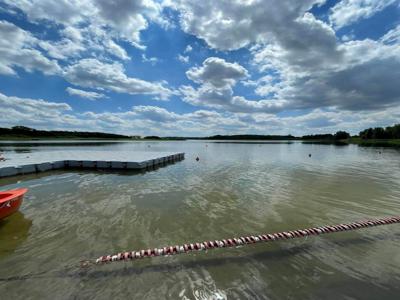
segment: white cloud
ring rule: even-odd
[[[155,57],[151,57],[149,58],[144,54],[142,54],[142,61],[144,62],[151,63],[149,64],[154,65],[159,62],[159,59]]]
[[[211,47],[222,50],[231,50],[241,48],[255,42],[266,42],[271,40],[280,35],[292,36],[296,33],[291,30],[296,28],[295,23],[297,18],[301,16],[315,4],[323,2],[323,0],[304,0],[298,1],[286,0],[276,1],[272,0],[266,1],[218,1],[206,0],[202,1],[192,0],[174,1],[171,6],[180,12],[180,23],[183,30],[188,33],[196,36],[206,41]],[[306,30],[302,30],[302,33],[307,34]]]
[[[389,44],[391,45],[395,44],[399,45],[400,43],[400,25],[396,25],[398,26],[394,28],[389,31],[382,37],[381,37],[380,41],[385,44]]]
[[[166,109],[155,106],[136,106],[132,108],[132,110],[136,115],[144,119],[146,119],[152,121],[163,123],[170,122],[174,122],[181,118],[181,116],[175,113],[167,111]]]
[[[51,126],[57,124],[64,124],[68,120],[73,121],[74,118],[71,118],[67,113],[73,110],[67,103],[50,102],[40,99],[21,98],[17,97],[7,96],[1,93],[0,94],[0,105],[6,113],[1,117],[0,124],[3,126],[26,125],[42,125]]]
[[[398,104],[400,100],[400,87],[396,82],[399,77],[400,59],[397,28],[393,29],[378,41],[369,40],[340,42],[331,26],[315,18],[308,10],[314,5],[323,1],[283,1],[257,1],[248,2],[242,1],[201,1],[182,1],[174,6],[180,13],[181,26],[185,31],[206,41],[210,47],[220,50],[230,50],[252,45],[250,49],[253,58],[253,65],[261,72],[261,76],[271,75],[270,81],[258,82],[255,93],[266,98],[258,101],[250,101],[244,97],[235,96],[219,76],[215,76],[218,84],[203,80],[205,66],[187,71],[187,76],[197,83],[203,84],[200,88],[182,87],[183,100],[194,105],[207,105],[237,111],[241,108],[247,111],[262,109],[271,112],[282,110],[327,107],[335,107],[348,110],[375,110]],[[237,80],[232,80],[231,87]],[[244,81],[245,85],[252,81]]]
[[[103,44],[105,47],[106,51],[123,60],[128,60],[130,59],[125,49],[120,46],[117,44],[111,39],[109,39],[105,38]]]
[[[118,93],[137,94],[143,94],[154,95],[157,99],[166,100],[175,92],[163,86],[163,83],[155,82],[150,82],[127,76],[125,73],[124,67],[119,63],[105,63],[95,59],[83,59],[75,64],[67,67],[64,75],[67,80],[73,84],[83,87],[110,90]]]
[[[194,48],[190,45],[187,45],[187,46],[184,51],[184,53],[188,53],[192,51],[193,49]]]
[[[150,0],[139,0],[135,1],[127,0],[115,0],[111,1],[105,0],[86,0],[82,1],[76,0],[62,0],[58,1],[46,0],[4,0],[10,7],[20,9],[26,14],[30,21],[37,22],[43,20],[47,20],[68,26],[77,26],[81,24],[89,24],[93,27],[103,28],[108,27],[111,33],[114,37],[123,39],[130,42],[134,45],[140,46],[140,32],[148,27],[148,19],[163,25],[167,25],[167,21],[163,19],[161,14],[162,6],[158,2]]]
[[[46,51],[49,56],[56,59],[67,61],[72,58],[75,59],[86,55],[94,56],[108,54],[112,55],[112,58],[117,58],[123,60],[131,60],[125,49],[116,43],[113,39],[107,32],[107,31],[99,27],[89,26],[83,28],[79,28],[68,26],[59,32],[61,39],[57,40],[41,40],[37,43],[42,49]]]
[[[197,106],[210,107],[223,110],[228,112],[249,113],[271,113],[278,112],[285,108],[287,102],[283,100],[249,100],[241,96],[234,96],[233,93],[232,88],[229,86],[218,88],[211,85],[205,84],[196,89],[190,86],[182,86],[180,90],[183,96],[182,100],[192,105]]]
[[[68,32],[62,31],[61,34],[63,37],[58,41],[46,41],[40,40],[38,43],[39,47],[46,51],[49,56],[58,60],[66,60],[72,58],[79,57],[82,52],[86,50],[85,46],[83,42],[83,39],[80,32],[78,36],[63,36],[64,34],[69,35],[73,32]],[[75,30],[71,28],[67,29]]]
[[[270,130],[279,133],[290,128],[301,134],[305,131],[327,130],[359,128],[399,119],[400,86],[396,83],[400,77],[400,27],[393,28],[378,40],[355,40],[351,33],[339,40],[334,30],[370,16],[390,5],[394,1],[341,1],[332,9],[329,24],[315,18],[308,10],[324,0],[206,1],[170,1],[170,7],[179,11],[179,20],[183,30],[205,41],[207,45],[217,50],[230,50],[248,47],[251,58],[251,74],[241,65],[215,57],[207,58],[202,65],[191,68],[186,73],[194,86],[181,86],[182,100],[195,106],[210,107],[219,111],[200,110],[182,115],[156,106],[138,106],[125,113],[75,114],[65,106],[57,109],[58,123],[48,114],[50,124],[81,125],[86,128],[95,128],[137,133],[174,132],[222,133],[228,129],[237,132],[254,132]],[[96,99],[103,95],[100,91],[150,95],[165,100],[177,93],[166,86],[166,82],[151,82],[128,76],[124,67],[119,61],[131,59],[123,46],[128,42],[144,50],[140,34],[152,22],[168,26],[161,13],[165,3],[148,0],[130,1],[78,0],[5,0],[9,5],[22,10],[31,22],[45,24],[58,32],[59,38],[52,40],[40,40],[32,34],[6,21],[0,21],[0,74],[16,75],[17,68],[33,71],[38,70],[46,74],[61,74],[74,85],[97,90],[97,92],[68,88],[67,92],[77,96]],[[39,124],[45,124],[36,117],[41,115],[30,107],[34,104],[46,111],[44,107],[48,101],[3,96],[3,100],[15,99],[16,106],[11,110],[18,118],[18,108],[24,106],[31,111],[23,113],[23,118],[30,118]],[[284,118],[271,115],[280,111],[303,110],[312,110],[308,115]],[[253,88],[259,99],[239,94],[238,82]],[[183,62],[188,62],[192,46],[188,44],[182,54],[176,57]],[[156,58],[141,56],[144,62],[156,63]]]
[[[179,53],[178,57],[177,57],[180,62],[184,63],[188,63],[189,61],[189,56],[184,56],[180,54]]]
[[[335,107],[348,110],[365,110],[378,109],[395,105],[400,101],[400,88],[394,79],[400,77],[400,49],[397,44],[385,44],[380,41],[364,40],[362,41],[350,41],[337,46],[337,52],[341,54],[334,59],[325,61],[320,63],[318,57],[314,63],[304,64],[304,60],[297,60],[298,52],[290,50],[274,51],[267,47],[254,51],[254,63],[262,70],[278,74],[274,81],[261,83],[256,90],[261,96],[270,93],[271,99],[283,99],[287,101],[286,109],[295,109],[323,107]]]
[[[73,88],[69,87],[67,87],[66,91],[69,95],[73,96],[77,96],[91,100],[95,100],[97,99],[103,98],[107,97],[103,94],[95,92],[91,92]]]
[[[376,13],[399,1],[397,0],[343,0],[338,2],[335,6],[331,8],[331,12],[329,16],[330,21],[334,26],[336,28],[340,28],[351,24],[356,22],[361,19],[365,19],[370,17]]]
[[[54,74],[59,73],[61,69],[56,61],[48,59],[39,50],[35,49],[39,41],[28,32],[21,29],[13,24],[6,21],[0,21],[0,73],[8,75],[16,75],[15,67],[19,67],[29,72],[38,70],[46,74]]]
[[[157,22],[162,25],[167,25],[167,21],[163,19],[161,15],[162,7],[158,2],[150,0],[138,0],[134,1],[128,0],[116,0],[112,1],[106,0],[94,0],[93,3],[97,10],[98,14],[103,22],[108,25],[113,27],[120,36],[134,43],[140,44],[140,32],[148,27],[148,19]]]
[[[130,110],[123,112],[112,112],[97,113],[89,111],[84,113],[75,113],[68,104],[48,101],[40,99],[33,99],[8,96],[0,93],[0,104],[7,112],[0,121],[0,126],[8,127],[16,125],[23,125],[41,129],[81,130],[111,132],[132,135],[185,135],[190,136],[197,135],[201,136],[219,134],[255,133],[262,134],[288,134],[301,135],[311,133],[328,133],[340,130],[346,130],[354,134],[361,130],[373,126],[386,126],[397,122],[400,117],[400,107],[386,109],[379,111],[351,112],[347,111],[315,109],[308,113],[298,116],[279,117],[275,115],[261,112],[243,113],[234,113],[199,110],[188,113],[176,113],[157,106],[135,106]]]
[[[231,63],[227,62],[223,59],[215,57],[209,57],[203,62],[202,66],[189,69],[186,73],[187,77],[201,86],[196,89],[191,86],[182,86],[180,90],[183,97],[183,101],[195,106],[211,107],[231,112],[243,112],[247,113],[258,112],[276,112],[282,109],[286,105],[286,101],[282,100],[249,100],[242,96],[235,96],[233,92],[233,88],[239,80],[245,79],[249,76],[248,71],[242,66],[236,63]]]
[[[84,14],[94,10],[91,1],[65,0],[61,0],[56,2],[51,0],[3,0],[12,8],[16,8],[23,11],[31,21],[38,21],[46,19],[59,23],[68,24],[75,24],[83,21]]]
[[[190,69],[186,72],[187,77],[197,83],[204,84],[210,84],[217,88],[228,86],[232,86],[236,84],[236,82],[249,76],[246,69],[237,63],[232,63],[228,62],[223,59],[215,57],[209,57],[203,62],[202,66],[198,67],[194,67]]]
[[[339,130],[345,130],[354,134],[366,128],[373,126],[385,126],[396,123],[400,115],[400,108],[383,110],[378,112],[354,112],[334,110],[326,110],[316,109],[306,114],[295,116],[279,117],[275,115],[261,112],[243,113],[233,113],[199,110],[189,113],[178,114],[156,106],[138,106],[127,112],[113,113],[97,113],[89,112],[85,114],[87,118],[103,128],[118,129],[120,133],[125,132],[147,135],[158,135],[165,136],[170,135],[191,136],[196,135],[201,136],[219,134],[237,134],[242,133],[265,134],[293,134],[299,136],[306,134],[321,133],[333,133]]]

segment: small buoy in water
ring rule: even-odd
[[[199,157],[196,157],[196,161],[199,161]]]
[[[307,156],[311,157],[313,155],[310,154]]]
[[[383,152],[379,151],[379,155],[380,154]]]
[[[208,147],[207,143],[205,146]]]

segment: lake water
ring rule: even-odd
[[[143,151],[186,152],[186,160],[151,171],[138,173],[127,172],[58,171],[1,179],[0,190],[25,187],[30,189],[19,212],[0,223],[0,299],[291,299],[398,299],[400,294],[400,225],[392,225],[330,235],[166,257],[156,257],[133,262],[117,262],[84,270],[79,268],[79,261],[117,252],[252,234],[289,230],[400,214],[400,150],[389,149],[293,143],[215,143],[199,141],[145,142],[59,146],[0,145],[5,157],[12,157],[15,152],[75,150]]]

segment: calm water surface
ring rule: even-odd
[[[400,299],[400,225],[392,225],[345,233],[230,249],[110,264],[82,270],[78,267],[79,261],[115,252],[251,234],[279,231],[392,215],[400,215],[400,151],[388,149],[292,143],[254,144],[187,142],[155,142],[62,146],[0,146],[6,157],[12,157],[16,151],[49,151],[85,149],[93,150],[170,151],[186,152],[186,160],[144,173],[72,171],[58,171],[0,180],[0,190],[25,186],[30,188],[19,213],[0,223],[0,299],[292,299]]]

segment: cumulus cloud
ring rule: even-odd
[[[157,122],[165,123],[169,122],[173,122],[181,118],[180,117],[177,113],[170,112],[163,108],[155,106],[135,106],[132,110],[136,115],[141,117],[142,118]]]
[[[253,64],[261,73],[262,77],[272,74],[272,79],[263,82],[259,80],[255,92],[270,102],[275,110],[329,107],[352,110],[365,110],[378,109],[395,105],[399,102],[399,87],[396,83],[398,78],[399,60],[398,28],[393,29],[378,41],[368,40],[340,42],[332,26],[318,19],[308,11],[314,5],[323,3],[323,1],[272,1],[200,1],[181,1],[173,7],[180,12],[181,27],[187,32],[205,40],[210,47],[220,50],[231,50],[249,46],[253,57]],[[233,104],[234,97],[229,89],[221,89],[222,82],[216,91],[204,86],[197,89],[183,88],[185,102],[218,105],[222,102]],[[201,82],[200,71],[192,75],[189,71],[188,76],[197,83]],[[384,6],[375,0],[376,5],[367,5],[374,11]],[[342,1],[338,5],[349,3],[359,3],[359,1]],[[242,104],[243,97],[235,102]],[[245,106],[255,106],[252,102]],[[368,4],[374,1],[363,1]],[[250,84],[251,80],[243,83]],[[196,93],[199,98],[195,100]]]
[[[62,0],[58,1],[46,0],[4,0],[10,7],[23,11],[32,22],[38,22],[42,20],[47,20],[68,26],[76,26],[85,23],[89,24],[93,27],[101,28],[108,27],[114,36],[130,42],[134,45],[140,46],[140,32],[148,27],[148,20],[150,20],[166,25],[166,21],[161,16],[162,6],[158,2],[150,0],[139,0],[135,1],[127,0],[116,0],[112,1],[102,0],[87,0],[83,1],[73,0]]]
[[[182,86],[180,90],[183,96],[182,100],[192,105],[197,106],[210,107],[230,112],[247,113],[254,113],[261,112],[268,113],[279,112],[286,106],[286,102],[282,100],[249,100],[241,96],[234,96],[232,88],[229,86],[218,88],[205,84],[196,89],[190,86]]]
[[[383,109],[379,111],[364,111],[360,112],[340,111],[336,109],[315,109],[303,115],[280,117],[265,112],[239,113],[233,113],[204,110],[198,110],[188,113],[177,113],[158,106],[135,106],[130,110],[123,112],[108,112],[98,113],[90,111],[83,113],[75,113],[68,104],[44,100],[7,96],[0,93],[0,106],[8,111],[0,121],[0,125],[6,127],[18,124],[46,129],[94,130],[121,133],[129,135],[186,135],[190,136],[197,135],[229,134],[236,133],[287,134],[303,135],[309,133],[330,133],[340,129],[355,133],[365,128],[373,126],[384,126],[397,122],[400,117],[400,107]]]
[[[48,59],[44,54],[35,48],[38,44],[38,40],[28,32],[21,29],[13,24],[6,21],[0,21],[0,74],[12,75],[16,75],[15,67],[19,67],[29,72],[38,70],[46,74],[54,74],[59,73],[61,69],[56,61]]]
[[[162,15],[162,6],[159,2],[150,0],[141,0],[137,1],[123,0],[106,1],[102,0],[63,0],[59,1],[43,0],[5,0],[7,10],[14,15],[23,13],[30,22],[38,24],[45,22],[47,26],[58,32],[58,37],[42,40],[34,38],[28,32],[24,32],[24,37],[19,33],[8,32],[8,36],[2,33],[8,39],[3,39],[4,45],[13,44],[12,50],[5,46],[2,57],[9,64],[0,64],[0,72],[6,74],[15,74],[11,65],[15,60],[14,65],[24,64],[27,71],[38,69],[48,74],[52,74],[60,70],[56,61],[50,60],[45,56],[67,63],[72,59],[77,59],[85,57],[100,57],[111,56],[112,59],[129,60],[130,58],[126,50],[120,45],[123,40],[141,49],[145,48],[140,39],[140,32],[148,27],[149,22],[154,22],[162,26],[168,26]],[[14,44],[13,36],[18,36],[18,43]],[[149,62],[154,63],[152,57]]]
[[[161,135],[198,134],[211,133],[214,129],[223,130],[226,126],[230,127],[235,126],[245,126],[239,121],[234,117],[224,116],[214,111],[203,111],[201,110],[190,113],[178,114],[156,106],[134,106],[130,111],[111,113],[112,112],[97,113],[90,111],[82,113],[77,113],[72,110],[71,106],[66,103],[60,102],[55,102],[42,99],[21,98],[7,95],[0,93],[0,106],[7,112],[0,121],[0,126],[7,127],[13,126],[17,124],[22,125],[29,126],[40,129],[60,129],[98,131],[103,131],[135,135],[139,134],[144,135],[157,134]]]
[[[83,98],[85,98],[91,100],[95,100],[100,98],[104,98],[107,97],[103,94],[95,92],[86,91],[69,87],[66,90],[67,93],[72,96],[77,96]]]
[[[60,39],[56,40],[39,40],[38,44],[40,48],[46,51],[49,56],[58,60],[62,60],[67,61],[71,59],[75,59],[87,55],[102,55],[107,54],[122,60],[131,60],[125,49],[115,42],[105,29],[98,27],[89,26],[84,28],[79,28],[68,26],[59,31]]]
[[[130,58],[127,53],[126,50],[116,43],[115,42],[115,41],[110,38],[104,37],[103,41],[103,45],[105,50],[106,51],[118,58],[122,59],[123,60],[129,60]]]
[[[14,13],[24,12],[29,21],[37,23],[45,21],[59,34],[59,39],[39,40],[30,33],[6,21],[0,21],[0,31],[2,38],[0,42],[0,73],[16,75],[14,67],[18,66],[28,71],[39,70],[47,74],[58,74],[77,86],[108,90],[120,93],[153,95],[155,99],[167,100],[173,92],[165,86],[167,82],[151,82],[127,76],[122,63],[102,63],[99,59],[106,61],[110,59],[129,60],[130,58],[126,50],[118,43],[122,40],[127,41],[136,46],[140,45],[140,32],[146,28],[149,20],[165,25],[161,15],[162,5],[151,0],[132,1],[128,0],[105,1],[101,0],[72,1],[24,0],[6,1],[8,8],[15,9]],[[143,53],[143,61],[155,64],[158,60],[152,57],[148,59]],[[97,95],[79,92],[81,96],[88,98],[98,98]],[[63,71],[57,61],[64,66]]]
[[[210,84],[217,88],[221,88],[227,86],[232,86],[236,84],[236,82],[247,77],[248,73],[246,69],[237,63],[232,63],[228,62],[223,59],[215,57],[209,57],[203,62],[202,66],[198,67],[194,67],[190,69],[186,72],[187,77],[193,81],[197,83],[204,84]]]
[[[322,0],[309,0],[293,1],[289,0],[273,1],[227,1],[229,0],[218,1],[204,0],[206,1],[186,0],[184,1],[174,1],[172,7],[180,12],[180,23],[183,30],[188,33],[196,36],[206,41],[211,47],[222,50],[232,50],[247,46],[252,43],[257,42],[264,42],[272,39],[278,36],[277,34],[293,35],[296,32],[290,32],[292,28],[297,29],[293,25],[298,17],[302,15],[315,4],[322,3]]]
[[[66,60],[72,58],[79,57],[80,54],[86,50],[86,49],[82,32],[72,27],[67,27],[60,31],[61,39],[57,41],[39,40],[38,43],[39,47],[46,51],[49,56],[58,60]]]
[[[187,77],[200,85],[197,89],[188,85],[180,87],[180,91],[183,96],[182,100],[192,105],[216,108],[231,112],[243,112],[247,113],[258,112],[277,112],[283,108],[286,104],[284,100],[249,100],[242,96],[235,96],[233,90],[238,81],[247,78],[249,75],[247,70],[242,66],[237,63],[232,63],[228,62],[223,59],[215,57],[209,57],[203,62],[202,66],[190,68],[186,73]]]
[[[76,119],[67,114],[73,110],[67,103],[52,102],[41,99],[22,98],[4,95],[5,94],[0,93],[0,105],[6,113],[1,117],[0,124],[3,126],[14,126],[15,124],[32,125],[53,125],[73,122]]]
[[[81,123],[82,128],[92,128],[133,133],[195,133],[223,133],[225,129],[237,132],[254,132],[289,133],[281,131],[293,128],[292,134],[320,130],[334,131],[339,128],[355,130],[399,119],[400,87],[397,83],[400,73],[400,26],[393,28],[377,40],[368,39],[358,40],[350,33],[345,37],[337,37],[335,30],[369,17],[391,5],[395,1],[343,0],[335,5],[329,13],[329,23],[316,18],[309,10],[315,5],[322,4],[325,0],[239,1],[186,0],[165,2],[146,0],[133,1],[127,0],[108,1],[104,0],[62,0],[57,2],[48,0],[5,0],[17,15],[22,11],[30,22],[39,23],[43,21],[57,33],[54,39],[42,40],[30,33],[6,21],[0,21],[0,74],[16,75],[17,67],[30,72],[37,70],[47,74],[59,74],[75,86],[92,89],[96,92],[72,88],[66,89],[69,94],[90,99],[99,99],[105,91],[129,94],[151,95],[160,99],[166,99],[177,93],[166,86],[167,82],[152,82],[128,76],[122,63],[130,60],[125,43],[144,49],[140,35],[152,21],[162,26],[168,26],[161,12],[166,5],[177,11],[180,25],[185,32],[205,41],[206,45],[216,50],[234,50],[246,47],[251,58],[249,71],[236,62],[229,62],[219,57],[209,57],[200,65],[187,70],[186,75],[193,84],[180,87],[182,100],[195,106],[213,108],[212,112],[204,109],[184,114],[170,111],[156,106],[137,106],[126,112],[116,113],[74,113],[69,106],[60,106],[51,114],[42,115],[32,107],[34,103],[44,112],[50,110],[45,105],[60,105],[56,102],[3,96],[2,106],[12,107],[11,101],[18,105],[11,109],[16,117],[31,119],[41,125],[38,116],[49,119],[49,123],[70,126]],[[173,54],[179,60],[187,63],[193,46],[187,45],[181,55]],[[296,117],[277,117],[276,112],[296,110]],[[237,83],[253,89],[256,96],[243,94]],[[155,63],[154,59],[142,55],[143,62]],[[311,112],[301,116],[297,115],[304,109]],[[195,43],[200,48],[204,43]],[[40,38],[48,36],[42,33]]]
[[[298,135],[317,133],[333,133],[338,130],[345,130],[354,134],[366,128],[373,126],[384,126],[395,123],[400,116],[400,107],[376,111],[352,112],[335,110],[315,109],[303,115],[279,117],[274,114],[261,112],[243,113],[234,113],[199,110],[189,113],[178,114],[156,106],[138,106],[129,111],[118,113],[97,113],[91,112],[85,113],[85,117],[103,128],[115,129],[115,124],[120,132],[133,132],[137,134],[180,135],[180,136],[225,134],[240,133],[269,134],[291,134]]]
[[[351,41],[338,45],[337,50],[342,54],[335,59],[324,64],[306,66],[300,62],[296,62],[297,53],[290,50],[284,58],[280,52],[276,55],[266,47],[254,52],[254,62],[263,70],[269,71],[273,70],[279,74],[278,80],[261,83],[256,90],[261,96],[271,92],[272,99],[283,99],[287,101],[287,108],[296,109],[306,108],[327,107],[333,106],[341,109],[352,110],[368,110],[381,108],[394,105],[400,101],[400,88],[394,79],[399,77],[400,59],[400,52],[397,44],[386,44],[382,41],[365,40],[361,41]],[[384,36],[381,40],[388,40]]]
[[[242,129],[247,127],[247,124],[234,115],[228,115],[219,113],[215,111],[199,110],[189,113],[178,114],[156,106],[134,106],[130,111],[115,113],[100,113],[88,112],[84,114],[85,118],[92,121],[105,128],[111,128],[116,125],[121,132],[127,132],[144,135],[155,134],[164,136],[169,135],[187,135],[191,136],[195,135],[199,135],[203,136],[209,134],[219,133],[223,134],[228,132],[233,129]]]
[[[376,13],[399,1],[397,0],[343,0],[338,2],[335,6],[331,8],[331,12],[329,16],[330,21],[336,28],[340,28],[351,24],[356,22],[361,19],[365,19],[370,17]]]
[[[158,99],[167,100],[174,92],[167,88],[161,83],[154,82],[150,82],[127,76],[125,73],[124,67],[119,62],[111,63],[105,63],[95,59],[82,59],[75,64],[68,66],[65,70],[65,78],[74,85],[90,88],[95,88],[101,90],[107,90],[120,93],[135,94],[144,94],[153,95]]]

